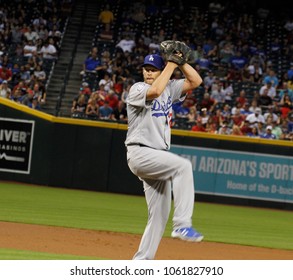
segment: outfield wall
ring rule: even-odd
[[[5,180],[50,186],[108,192],[143,195],[142,184],[129,170],[126,161],[126,152],[124,144],[127,128],[124,124],[82,120],[56,117],[28,108],[5,99],[0,99],[0,180]],[[289,209],[293,208],[293,177],[292,142],[244,137],[214,135],[177,130],[172,131],[172,151],[191,160],[194,174],[196,196],[198,200],[251,205],[259,205]]]

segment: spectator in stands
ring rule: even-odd
[[[45,24],[40,24],[39,28],[37,30],[38,37],[43,41],[46,41],[47,40],[49,36],[49,32]]]
[[[92,93],[92,91],[89,85],[89,83],[85,82],[83,82],[80,88],[81,93],[85,95],[86,97],[87,102],[90,97]]]
[[[239,108],[238,107],[235,111],[235,114],[231,116],[232,123],[233,125],[237,125],[238,127],[242,127],[244,124],[244,122],[246,118],[246,116],[241,114],[241,112]]]
[[[12,67],[11,69],[12,73],[12,77],[11,82],[12,85],[16,84],[19,79],[20,75],[19,76],[20,70],[20,66],[18,62],[15,62]]]
[[[267,126],[270,125],[272,126],[272,135],[273,133],[276,137],[276,139],[280,139],[281,138],[283,133],[281,127],[278,125],[279,121],[280,120],[274,121],[272,116],[268,116],[266,120],[266,124]]]
[[[211,1],[208,5],[208,12],[213,16],[218,16],[224,9],[224,8],[221,3],[217,0],[215,0]]]
[[[267,95],[273,100],[276,96],[277,94],[275,86],[274,88],[271,82],[267,82],[267,83],[260,87],[259,93],[260,95],[261,96],[265,94]]]
[[[225,78],[227,81],[232,82],[241,82],[243,81],[242,70],[234,67],[233,66],[229,68],[228,68],[226,77]]]
[[[45,87],[42,82],[37,81],[33,86],[33,89],[34,97],[37,97],[38,104],[41,105],[45,104],[46,102],[46,97],[47,95]]]
[[[251,113],[255,113],[255,111],[259,109],[261,113],[262,111],[262,110],[258,103],[258,99],[259,97],[255,98],[253,98],[250,105],[249,110]]]
[[[270,105],[269,107],[268,105],[267,111],[263,114],[266,122],[268,125],[268,121],[266,121],[270,118],[272,121],[273,123],[273,121],[277,123],[279,122],[279,116],[275,113],[274,109],[275,111],[275,107],[274,105]]]
[[[0,67],[2,67],[2,65],[5,65],[7,69],[11,70],[13,66],[12,59],[5,53],[1,56],[0,57]]]
[[[223,121],[223,123],[218,130],[218,134],[225,135],[229,135],[231,134],[231,130],[228,125],[228,122],[227,121]]]
[[[206,75],[203,79],[203,83],[207,91],[210,91],[212,86],[215,82],[216,78],[212,70],[209,70]],[[180,73],[182,72],[180,71],[179,71]]]
[[[176,123],[176,120],[188,120],[188,114],[190,113],[189,104],[188,100],[185,99],[184,101],[175,103],[172,105],[175,121]]]
[[[246,96],[246,92],[243,88],[241,91],[240,89],[239,96],[237,96],[235,100],[236,104],[238,101],[241,105],[241,107],[244,107],[245,104],[248,103],[248,98]]]
[[[99,40],[103,41],[107,41],[110,42],[114,39],[113,38],[114,35],[112,29],[111,31],[111,26],[108,22],[107,24],[105,24],[103,28],[101,30],[98,36]]]
[[[207,54],[205,54],[204,52],[203,57],[199,57],[195,62],[199,67],[199,68],[201,75],[205,75],[208,71],[212,69],[213,64],[211,60],[210,59]]]
[[[15,90],[13,90],[10,96],[10,99],[13,101],[18,102],[16,103],[21,103],[22,92],[20,88],[15,88]]]
[[[8,82],[10,82],[12,78],[12,73],[11,69],[8,68],[6,64],[2,64],[2,66],[0,68],[0,82],[4,81],[5,79]]]
[[[258,129],[258,127],[256,126],[255,126],[251,128],[250,126],[250,132],[249,130],[246,134],[246,136],[255,138],[259,138],[260,137]]]
[[[234,90],[233,88],[233,84],[230,82],[223,80],[222,83],[223,84],[222,88],[222,92],[225,97],[225,102],[232,103],[233,99]]]
[[[105,70],[106,71],[110,73],[114,72],[113,71],[113,60],[115,59],[112,59],[110,51],[106,50],[104,50],[101,54],[100,58],[101,64],[102,65],[104,66],[104,70],[99,72],[104,74]],[[103,77],[103,75],[100,76]]]
[[[116,94],[117,94],[120,98],[123,91],[123,87],[125,82],[126,82],[128,76],[130,75],[128,70],[124,67],[121,65],[119,65],[115,70],[113,74],[112,73],[113,88]]]
[[[88,102],[85,113],[88,119],[93,119],[95,120],[99,118],[99,106],[97,102],[97,97],[99,96],[95,93],[93,94],[92,94]]]
[[[27,84],[29,84],[31,80],[31,72],[28,65],[26,63],[25,65],[21,65],[20,68],[19,75],[19,79],[23,81]]]
[[[28,88],[25,94],[23,94],[19,100],[21,104],[28,106],[29,106],[30,102],[31,104],[34,97],[34,93],[32,89],[30,88]]]
[[[208,108],[206,109],[210,112],[213,112],[217,104],[216,100],[215,100],[211,98],[209,93],[206,92],[203,97],[203,98],[199,104],[200,109],[204,108]]]
[[[251,128],[255,126],[256,127],[258,127],[258,123],[260,123],[264,124],[265,122],[264,116],[261,113],[261,109],[257,108],[256,107],[255,113],[252,113],[247,116],[246,119],[248,121]]]
[[[262,70],[262,74],[266,66],[266,62],[263,56],[257,51],[255,51],[251,57],[249,61],[249,65],[254,65],[253,67],[255,70],[255,65],[258,65]]]
[[[230,105],[228,104],[224,104],[223,108],[219,109],[221,110],[221,115],[223,122],[224,120],[228,122],[228,124],[229,124],[231,120],[231,116],[236,113],[234,112],[236,111],[232,111]]]
[[[229,108],[228,107],[226,111],[228,112],[230,111],[230,114],[233,115],[234,115],[237,109],[239,109],[241,112],[242,107],[243,109],[242,103],[241,103],[237,101],[235,101],[231,109],[230,109],[230,105]]]
[[[268,107],[273,105],[273,101],[271,97],[269,95],[269,90],[270,89],[266,88],[262,91],[262,93],[259,98],[258,102],[259,106],[264,110],[262,111],[268,110],[266,109],[270,108]]]
[[[272,69],[270,69],[267,75],[265,75],[262,82],[264,85],[268,84],[272,84],[270,85],[276,90],[279,85],[279,80],[277,76],[275,71]]]
[[[243,134],[239,126],[235,124],[233,124],[232,127],[230,135],[239,136],[243,136]]]
[[[14,91],[17,89],[19,89],[21,92],[26,93],[26,91],[28,87],[24,80],[22,80],[20,79],[17,84],[14,85],[12,89],[12,94],[14,94]]]
[[[248,63],[248,59],[244,56],[243,57],[242,53],[238,50],[235,55],[230,58],[229,63],[230,67],[232,67],[241,71],[242,70],[246,68]]]
[[[37,110],[41,110],[41,107],[38,101],[38,97],[37,96],[33,96],[33,97],[29,102],[27,106],[30,108]]]
[[[73,98],[72,102],[71,113],[73,113],[73,112],[76,107],[77,103],[80,98],[81,95],[85,96],[83,97],[85,101],[86,105],[87,104],[89,99],[89,95],[84,94],[82,90],[82,86],[79,90],[77,95]]]
[[[47,38],[51,37],[57,45],[59,45],[62,37],[62,33],[61,30],[58,29],[58,25],[57,24],[53,24],[52,28],[50,29],[49,29]]]
[[[122,38],[127,38],[125,37],[129,38],[134,39],[136,35],[136,32],[133,30],[132,25],[132,24],[128,22],[126,23],[122,23],[122,27],[120,35],[118,38],[118,40]]]
[[[283,102],[280,102],[280,113],[281,113],[280,117],[283,119],[287,119],[288,115],[292,108],[291,102],[289,101],[284,100]]]
[[[37,47],[35,43],[31,40],[28,40],[24,45],[23,49],[23,53],[24,57],[29,57],[36,56],[37,54]]]
[[[48,38],[44,43],[40,51],[40,55],[42,59],[49,60],[56,60],[58,56],[58,53],[53,41],[52,38]]]
[[[74,100],[71,110],[71,117],[74,118],[85,118],[85,113],[87,105],[87,101],[85,96],[84,94],[80,94],[78,97],[76,103]]]
[[[106,71],[107,67],[107,65],[102,65],[102,63],[100,59],[98,57],[98,49],[97,47],[93,47],[91,50],[90,54],[88,56],[85,60],[82,67],[82,71],[79,73],[85,77],[86,75],[91,73],[98,76],[98,77],[105,74],[103,73]]]
[[[233,46],[231,42],[226,42],[223,47],[223,48],[220,49],[219,54],[220,63],[227,65],[229,64],[230,60],[234,55],[235,54],[233,48]]]
[[[216,123],[214,122],[212,118],[209,118],[208,123],[206,125],[206,132],[213,134],[217,134],[218,132],[218,127]]]
[[[39,40],[39,36],[37,32],[33,26],[27,26],[27,31],[24,33],[24,37],[26,41],[32,41],[33,44],[35,44],[37,40],[38,38]]]
[[[221,82],[215,83],[211,91],[211,98],[215,100],[219,106],[224,104],[226,100],[226,96],[225,92],[223,88],[223,82],[219,81]]]
[[[127,52],[132,53],[134,48],[135,48],[136,44],[134,39],[129,36],[131,35],[127,34],[116,44],[116,48],[122,50],[124,54],[125,53]]]
[[[260,137],[260,138],[271,139],[277,139],[275,134],[272,133],[272,126],[270,125],[269,124],[266,128],[266,129],[265,133],[261,134]]]
[[[215,123],[216,127],[217,131],[218,129],[222,124],[224,120],[223,116],[222,115],[222,109],[219,108],[210,116],[209,120],[212,119],[212,122]],[[209,124],[209,121],[208,122]]]
[[[289,79],[288,78],[287,85],[288,89],[293,90],[293,78]]]
[[[47,78],[47,75],[43,68],[42,64],[38,63],[36,66],[36,67],[33,73],[35,77],[36,77],[38,81],[45,82]]]
[[[152,33],[150,29],[148,28],[147,28],[143,30],[141,37],[143,40],[144,45],[147,47],[149,46],[149,45],[152,41]]]
[[[196,121],[195,125],[192,126],[191,131],[203,132],[207,132],[205,127],[203,123],[202,124],[202,120],[199,116]]]
[[[245,119],[242,126],[240,128],[243,135],[247,135],[252,132],[252,128],[250,127],[249,122]]]
[[[144,5],[142,1],[138,2],[134,2],[133,8],[131,16],[131,19],[135,22],[140,23],[142,24],[146,18],[146,8],[145,3]]]
[[[198,44],[195,49],[193,53],[195,63],[198,59],[199,59],[203,57],[204,56],[204,52],[202,46],[199,44]]]
[[[199,113],[199,116],[204,127],[206,128],[206,126],[209,120],[210,116],[210,114],[212,113],[208,112],[207,108],[202,108]]]
[[[249,75],[249,81],[253,82],[254,83],[262,83],[263,79],[263,70],[260,65],[258,61],[256,61],[251,64],[247,66],[247,70]]]
[[[108,24],[112,24],[114,21],[114,13],[111,11],[110,6],[109,4],[106,4],[104,9],[99,13],[98,18],[98,22],[102,23],[103,25]]]
[[[99,89],[94,92],[97,96],[96,99],[99,106],[99,107],[103,106],[107,95],[107,91],[104,90],[105,86],[106,85],[103,84],[99,85]]]
[[[287,81],[283,81],[282,86],[279,91],[278,93],[278,97],[281,99],[284,95],[288,95],[290,96],[290,100],[293,101],[293,89],[291,89],[288,87],[288,83]]]
[[[6,80],[2,80],[0,87],[0,97],[5,98],[11,99],[10,98],[11,94],[11,90],[9,86],[8,87],[8,82]]]
[[[119,99],[117,95],[113,89],[110,89],[107,94],[105,98],[105,102],[109,103],[108,104],[113,110],[118,107],[119,101]]]
[[[248,115],[252,113],[249,109],[250,108],[250,104],[251,103],[247,102],[243,105],[244,106],[240,108],[240,113],[241,115],[246,117]]]
[[[127,116],[126,104],[121,100],[119,100],[118,105],[113,111],[111,118],[112,120],[121,122],[126,123],[128,119]]]
[[[107,120],[111,119],[112,113],[113,115],[113,110],[109,105],[108,101],[105,101],[103,106],[100,107],[99,118],[102,120]]]
[[[194,125],[198,116],[197,110],[196,108],[196,104],[189,106],[189,111],[188,115],[187,122],[192,125],[193,123]]]
[[[11,26],[11,43],[14,44],[22,44],[24,36],[23,31],[22,33],[22,28],[20,24],[16,24]]]
[[[126,105],[127,103],[127,99],[129,92],[129,90],[132,85],[132,83],[128,83],[130,84],[124,84],[124,85],[123,91],[121,95],[121,99]]]
[[[290,106],[288,107],[292,107],[292,100],[289,95],[290,94],[283,94],[278,104],[281,106],[282,106],[286,103]]]
[[[99,86],[104,85],[104,89],[106,92],[110,92],[108,91],[113,90],[114,84],[111,78],[111,76],[107,71],[106,73],[105,71],[104,76],[99,82]]]

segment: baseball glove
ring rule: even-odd
[[[192,55],[192,51],[184,42],[171,40],[167,40],[162,42],[161,41],[160,48],[161,51],[164,55],[166,60],[169,61],[173,62],[179,65],[182,65],[188,62]]]

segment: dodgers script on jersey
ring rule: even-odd
[[[170,150],[171,134],[171,129],[170,125],[172,116],[172,104],[175,102],[184,100],[186,96],[181,97],[182,90],[184,79],[179,80],[170,80],[161,96],[151,101],[146,101],[146,93],[150,86],[143,82],[135,83],[130,89],[127,101],[128,123],[128,128],[127,137],[125,143],[127,145],[135,143],[139,143],[155,149],[164,150]]]

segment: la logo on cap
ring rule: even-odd
[[[162,57],[156,54],[150,54],[146,56],[144,60],[144,64],[142,65],[143,67],[147,65],[150,65],[160,70],[162,70],[164,66],[164,61]]]

